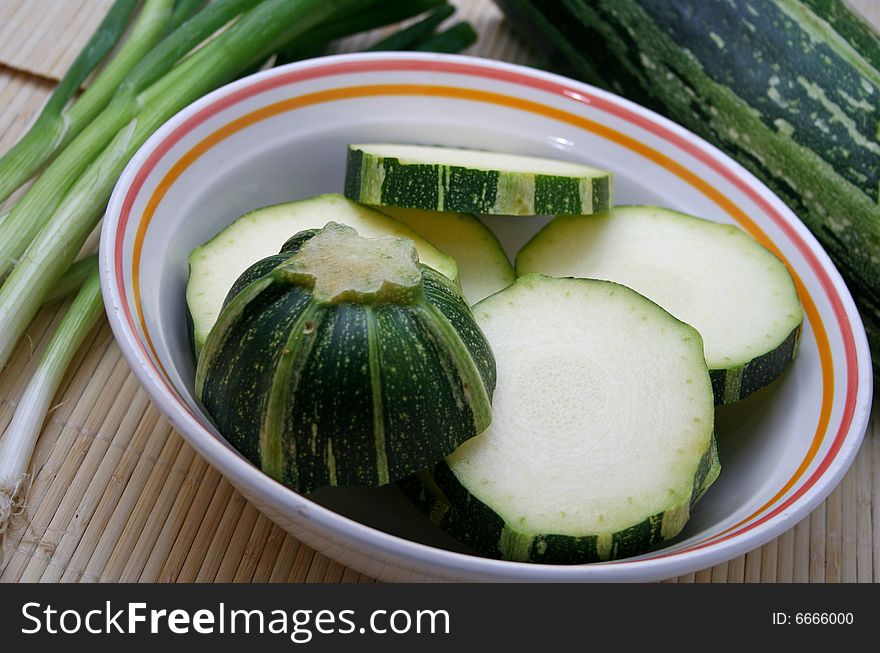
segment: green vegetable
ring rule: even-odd
[[[72,101],[84,81],[108,54],[122,36],[138,0],[116,0],[97,29],[55,89],[32,127],[0,160],[0,204],[50,160],[104,108],[121,80],[128,72],[161,37],[171,14],[172,0],[150,0],[146,2],[132,29],[130,36],[110,62],[98,75],[79,99]]]
[[[429,267],[420,264],[413,242],[402,237],[362,238],[351,228],[330,222],[323,230],[308,230],[293,237],[277,256],[254,265],[235,286],[198,359],[195,393],[229,442],[264,472],[301,493],[327,485],[381,485],[400,479],[451,453],[460,443],[484,430],[491,420],[491,396],[496,381],[493,355],[456,285]]]
[[[714,410],[712,389],[698,333],[634,291],[611,282],[526,275],[510,287],[474,306],[474,314],[496,355],[498,382],[493,399],[493,422],[485,432],[468,441],[430,471],[404,481],[401,486],[430,519],[482,555],[518,561],[571,564],[621,558],[640,554],[657,544],[676,536],[688,521],[691,507],[720,473],[713,433]]]
[[[465,149],[394,144],[360,144],[349,146],[345,185],[346,196],[368,204],[471,213],[522,215],[549,214],[589,214],[607,209],[611,203],[612,177],[610,173],[583,165],[558,160]]]
[[[417,209],[404,209],[396,207],[379,207],[379,210],[404,223],[429,242],[454,259],[458,267],[459,278],[464,296],[471,305],[508,286],[515,280],[515,273],[500,243],[491,230],[471,214],[429,211]]]
[[[644,295],[701,332],[717,403],[736,402],[774,380],[788,365],[795,355],[804,315],[791,276],[781,261],[734,225],[719,224],[658,207],[619,207],[597,216],[559,216],[549,223],[517,254],[517,273],[538,273],[559,277],[599,278],[619,282]]]
[[[43,185],[53,168],[59,166],[54,175],[65,181],[59,185],[69,189],[64,195],[49,203],[52,207],[47,216],[31,216],[43,224],[28,246],[28,256],[19,260],[0,290],[0,369],[5,365],[15,344],[52,286],[68,267],[101,216],[118,176],[135,151],[161,124],[186,105],[236,76],[239,71],[263,59],[299,34],[338,11],[355,6],[360,0],[263,0],[259,4],[136,96],[113,102],[54,162],[0,226],[3,230],[10,228],[18,241],[26,243],[31,239],[16,230],[26,228],[16,222],[17,212],[34,189]],[[179,29],[184,29],[224,0],[217,0]],[[0,240],[0,249],[10,258],[8,243]],[[43,190],[54,197],[56,190],[50,186]],[[90,162],[82,173],[83,160]]]
[[[92,254],[71,264],[65,273],[60,277],[58,281],[50,290],[44,298],[44,303],[46,303],[65,298],[77,291],[81,288],[87,279],[97,272],[98,268],[98,259],[97,254]]]
[[[404,20],[444,4],[446,0],[396,0],[392,3],[385,0],[365,0],[362,4],[334,15],[332,19],[322,23],[302,36],[281,48],[276,59],[275,66],[323,54],[330,42],[342,38]]]
[[[477,41],[478,36],[474,29],[469,23],[462,21],[435,35],[421,42],[418,46],[413,48],[416,51],[421,51],[445,53],[457,53],[465,49]]]
[[[377,42],[368,49],[368,51],[383,51],[406,50],[418,45],[422,41],[432,36],[435,30],[443,21],[454,13],[455,9],[452,5],[443,5],[429,13],[426,17],[410,26],[400,30]]]
[[[643,104],[677,121],[728,153],[768,185],[814,233],[841,271],[860,310],[874,352],[880,351],[880,180],[880,37],[840,0],[735,0],[709,3],[698,0],[566,0],[559,2],[496,0],[516,27],[537,47],[566,62],[566,71]],[[880,374],[880,356],[874,356],[874,370]]]
[[[89,166],[103,153],[108,158],[124,154],[128,136],[110,144],[127,126],[132,130],[136,124],[140,133],[144,133],[143,125],[132,121],[137,116],[162,110],[165,119],[197,97],[218,84],[209,82],[213,77],[225,81],[234,76],[224,72],[224,66],[219,66],[216,77],[211,72],[205,76],[206,85],[184,81],[195,61],[203,61],[202,66],[207,68],[204,52],[210,48],[219,59],[216,43],[229,39],[225,34],[172,70],[176,63],[199,43],[253,4],[253,0],[217,0],[183,25],[140,60],[134,68],[119,85],[106,107],[69,143],[10,212],[8,217],[0,227],[0,277],[10,270],[53,213],[65,211],[60,205],[77,180],[89,176]],[[118,173],[100,170],[107,181],[114,181]],[[232,56],[224,65],[234,68],[237,60]],[[151,133],[164,119],[152,126]],[[164,83],[156,81],[165,74]],[[124,160],[134,154],[135,146]],[[0,368],[4,359],[0,354]],[[108,192],[102,203],[110,197]]]
[[[21,486],[26,477],[29,463],[46,415],[72,358],[103,312],[99,279],[95,270],[87,279],[50,340],[16,407],[13,417],[0,440],[0,546],[3,545],[10,519],[22,505]]]
[[[193,250],[189,258],[190,273],[186,292],[188,309],[193,328],[194,349],[199,351],[217,319],[225,300],[237,278],[250,266],[260,260],[276,254],[285,240],[294,234],[307,229],[319,228],[331,221],[338,221],[355,229],[365,237],[394,236],[407,238],[414,242],[422,262],[455,281],[459,274],[455,262],[405,225],[383,214],[334,194],[327,194],[304,200],[262,208],[246,214],[227,227],[208,242]]]

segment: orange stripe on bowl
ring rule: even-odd
[[[642,142],[612,128],[566,111],[528,100],[486,91],[434,85],[383,84],[350,87],[320,91],[299,96],[268,105],[234,120],[212,133],[183,155],[160,181],[149,199],[136,231],[132,259],[132,287],[135,305],[142,330],[153,357],[167,380],[168,375],[161,363],[147,329],[140,300],[139,271],[143,242],[152,217],[171,186],[199,157],[219,143],[247,127],[282,113],[321,103],[374,96],[425,96],[446,97],[499,105],[539,115],[583,129],[632,151],[661,166],[698,190],[715,203],[759,242],[780,257],[789,267],[806,315],[813,328],[822,370],[822,399],[819,420],[806,455],[793,475],[773,497],[757,510],[735,525],[709,539],[719,538],[755,518],[785,496],[803,476],[820,450],[826,430],[830,422],[834,385],[832,356],[827,334],[814,301],[800,278],[779,250],[756,223],[727,196],[683,165]]]

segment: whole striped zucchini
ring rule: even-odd
[[[495,0],[513,23],[561,71],[625,96],[675,120],[727,152],[767,184],[799,216],[823,244],[846,279],[863,316],[873,350],[880,353],[880,37],[839,0]]]
[[[195,391],[222,434],[249,460],[275,479],[302,493],[328,485],[380,485],[392,482],[436,462],[489,425],[496,363],[489,347],[456,283],[418,261],[413,241],[398,237],[362,238],[351,227],[330,223],[322,230],[307,230],[292,237],[279,254],[256,263],[235,283],[198,359]]]

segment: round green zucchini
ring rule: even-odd
[[[392,482],[436,462],[489,425],[495,378],[494,357],[456,283],[419,262],[412,240],[397,237],[361,238],[351,227],[330,223],[324,229],[303,231],[286,243],[280,254],[255,263],[234,285],[198,359],[195,391],[224,437],[262,471],[303,494],[323,486],[376,486]]]

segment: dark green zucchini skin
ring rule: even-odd
[[[796,356],[803,325],[798,325],[778,347],[750,361],[743,367],[720,369],[710,369],[710,377],[716,404],[730,404],[741,400],[771,383],[786,369]]]
[[[595,177],[574,177],[473,169],[450,164],[401,162],[397,157],[381,157],[350,145],[347,160],[345,187],[345,197],[367,204],[438,211],[508,215],[591,214],[607,210],[612,205],[613,179],[611,174],[598,171]]]
[[[289,241],[280,254],[258,262],[244,273],[230,295],[198,361],[196,393],[220,431],[237,450],[271,476],[303,494],[326,485],[379,485],[397,480],[442,459],[464,441],[484,430],[491,420],[491,398],[495,385],[495,360],[489,346],[455,283],[421,264],[421,296],[371,302],[343,301],[336,303],[316,300],[311,289],[290,279],[283,266],[317,230],[310,230]]]
[[[598,544],[598,535],[578,537],[556,534],[519,534],[514,525],[507,524],[494,510],[470,493],[459,481],[445,462],[440,462],[429,471],[425,471],[402,480],[397,484],[407,497],[435,524],[480,554],[489,557],[525,562],[548,564],[582,564],[629,557],[642,554],[663,542],[662,528],[665,512],[655,515],[629,528],[613,534],[610,552],[603,555]],[[714,437],[712,445],[703,458],[695,475],[690,505],[694,504],[717,478],[721,469]]]
[[[515,26],[563,72],[622,95],[677,121],[732,156],[770,187],[819,239],[845,278],[862,315],[873,351],[880,351],[880,123],[880,37],[840,0],[730,0],[709,3],[704,0],[495,0]],[[875,357],[874,370],[880,373],[880,357]]]

